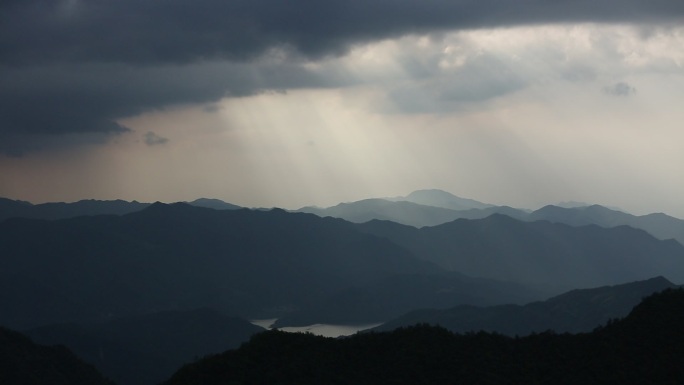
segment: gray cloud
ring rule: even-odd
[[[414,75],[419,81],[423,77],[428,79],[392,89],[389,93],[389,97],[395,108],[404,113],[436,113],[451,112],[475,103],[482,102],[512,93],[528,86],[527,81],[520,76],[504,62],[490,55],[484,54],[466,60],[460,67],[451,70],[441,71],[437,68],[438,62],[432,63],[434,68],[423,66],[421,71]],[[429,77],[422,75],[429,72]]]
[[[684,13],[684,3],[675,1],[615,0],[588,1],[500,0],[467,1],[463,0],[388,0],[301,0],[285,2],[278,0],[167,0],[70,1],[44,0],[0,1],[0,139],[2,153],[17,154],[75,142],[55,136],[91,133],[101,140],[130,131],[116,122],[122,118],[176,104],[213,102],[225,96],[244,96],[268,90],[302,87],[322,87],[354,83],[344,72],[323,75],[301,65],[304,61],[342,54],[356,44],[409,34],[438,32],[444,30],[516,25],[530,23],[591,21],[658,23],[679,21]],[[481,91],[480,98],[514,89],[520,85],[496,82]],[[458,94],[460,87],[452,87],[437,98],[458,100],[469,97]]]
[[[275,89],[306,87],[327,87],[352,82],[345,74],[329,74],[325,77],[296,63],[243,63],[215,62],[189,65],[177,65],[133,67],[121,64],[92,63],[88,64],[0,68],[0,122],[0,152],[16,155],[53,147],[77,145],[72,139],[66,139],[62,142],[60,137],[66,134],[97,133],[99,138],[113,137],[131,131],[115,121],[122,118],[175,105],[212,102],[226,96],[240,97]]]
[[[411,0],[332,0],[323,2],[316,0],[301,0],[284,2],[279,0],[180,0],[158,1],[154,0],[80,1],[25,0],[3,2],[0,11],[0,54],[4,63],[23,64],[59,61],[146,63],[185,63],[211,59],[250,59],[273,47],[289,47],[309,57],[340,53],[355,43],[406,34],[458,28],[470,28],[551,22],[602,21],[621,22],[630,21],[679,20],[684,13],[684,3],[678,1],[616,0],[584,1],[570,0],[552,1],[484,0],[480,1],[448,0],[426,0],[418,2]]]
[[[636,93],[636,88],[635,88],[627,83],[623,82],[617,82],[617,83],[604,87],[604,92],[610,95],[624,97]]]
[[[159,145],[167,143],[169,140],[168,138],[162,137],[158,135],[151,131],[149,131],[143,135],[144,141],[146,145],[151,146]]]

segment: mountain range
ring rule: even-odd
[[[3,246],[0,274],[0,323],[22,330],[51,323],[95,320],[161,311],[211,307],[228,313],[254,318],[270,318],[353,285],[363,285],[388,275],[403,273],[434,273],[442,271],[437,265],[416,258],[409,252],[387,240],[361,232],[351,223],[331,218],[321,218],[308,214],[294,214],[279,210],[213,210],[179,203],[170,205],[156,203],[140,211],[120,216],[91,216],[51,221],[15,218],[0,222],[0,242]]]
[[[425,324],[438,325],[456,333],[487,331],[512,336],[521,336],[553,330],[558,333],[576,333],[589,332],[613,319],[623,318],[644,298],[661,291],[678,287],[661,276],[647,280],[618,285],[587,289],[576,289],[543,301],[534,302],[522,306],[513,304],[485,307],[462,305],[446,309],[429,309],[415,310],[370,330],[373,331],[388,331],[417,324]]]
[[[325,302],[338,306],[358,293],[376,302],[397,303],[388,287],[425,287],[426,275],[443,274],[431,282],[442,282],[420,296],[396,296],[404,301],[384,316],[397,316],[418,302],[437,303],[435,292],[448,292],[461,283],[443,277],[446,272],[518,284],[520,291],[501,290],[498,300],[494,294],[478,303],[473,295],[454,294],[445,306],[461,304],[489,305],[537,299],[570,289],[622,283],[662,275],[678,283],[684,280],[684,247],[675,241],[659,241],[643,231],[624,226],[608,229],[595,226],[574,227],[542,221],[525,223],[499,214],[480,220],[460,220],[422,229],[380,221],[355,224],[342,220],[280,210],[215,210],[187,205],[155,203],[142,210],[124,215],[85,216],[52,221],[16,218],[0,222],[0,240],[3,250],[0,284],[1,324],[22,329],[60,322],[76,322],[128,316],[166,310],[184,310],[205,306],[249,318],[275,318]],[[530,286],[539,291],[536,298],[530,297]],[[388,278],[397,275],[405,275],[400,279]]]
[[[25,201],[13,200],[5,198],[0,198],[0,221],[15,217],[50,220],[72,218],[82,216],[107,215],[123,215],[139,211],[151,205],[151,203],[143,203],[135,201],[130,202],[122,200],[83,200],[71,203],[57,202],[38,204],[35,205]],[[232,210],[241,208],[242,207],[214,199],[200,198],[190,202],[184,202],[194,206],[222,210]]]
[[[618,209],[578,202],[567,202],[546,206],[534,211],[484,203],[472,199],[462,198],[441,190],[416,190],[406,196],[366,199],[354,202],[342,203],[326,208],[309,206],[293,211],[311,213],[322,217],[329,216],[343,219],[357,223],[363,223],[374,219],[391,221],[416,227],[434,226],[458,219],[482,219],[494,214],[503,214],[519,220],[531,221],[544,220],[576,226],[594,224],[604,227],[613,227],[624,225],[645,230],[660,240],[675,239],[684,245],[684,221],[662,213],[656,213],[638,216],[623,212]],[[0,198],[0,221],[13,217],[44,219],[61,219],[79,216],[108,214],[121,215],[141,210],[152,203],[129,202],[121,200],[106,201],[98,200],[84,200],[72,203],[53,202],[34,205],[29,202]],[[234,210],[242,207],[216,199],[200,198],[187,203],[194,206],[225,210]]]
[[[419,190],[405,197],[367,199],[354,202],[342,203],[328,208],[304,207],[296,211],[340,218],[357,223],[362,223],[374,220],[385,220],[415,227],[435,226],[459,219],[482,219],[494,214],[502,214],[518,220],[529,221],[545,220],[556,223],[564,223],[572,226],[597,225],[603,227],[615,227],[624,225],[644,230],[661,240],[674,239],[684,245],[684,220],[672,217],[662,213],[656,213],[638,216],[598,205],[566,204],[558,204],[566,207],[548,205],[534,211],[503,206],[496,206],[468,199],[461,198],[440,190]]]
[[[519,221],[504,215],[496,214],[483,219],[473,220],[462,219],[431,227],[416,228],[385,221],[372,221],[357,225],[361,229],[370,234],[387,239],[405,248],[420,258],[434,263],[450,271],[456,271],[470,276],[525,283],[544,290],[547,294],[558,293],[575,288],[591,287],[635,281],[661,275],[675,282],[684,282],[684,246],[673,240],[661,241],[642,230],[624,226],[605,228],[594,225],[574,227],[569,225],[544,221],[528,222]]]
[[[310,213],[271,209],[245,209],[219,200],[205,199],[175,204],[103,201],[39,204],[0,199],[0,325],[27,333],[38,342],[65,345],[121,385],[139,385],[161,381],[180,365],[201,356],[235,348],[260,329],[244,320],[278,318],[273,327],[302,326],[318,323],[341,324],[386,323],[384,329],[416,323],[439,324],[456,331],[489,330],[517,336],[552,329],[562,332],[586,332],[611,319],[622,316],[645,295],[684,282],[684,254],[682,221],[662,214],[636,216],[599,206],[560,207],[547,206],[535,211],[486,204],[437,190],[421,190],[403,197],[363,200],[322,209],[306,208]]]

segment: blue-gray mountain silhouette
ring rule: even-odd
[[[445,191],[437,189],[426,189],[424,190],[417,190],[404,197],[398,197],[388,198],[389,200],[398,201],[405,201],[425,205],[446,208],[454,210],[485,209],[494,205],[484,203],[471,199],[459,197]]]
[[[28,202],[4,198],[0,198],[0,221],[6,219],[15,217],[52,220],[71,218],[82,216],[107,215],[122,215],[139,211],[149,206],[151,203],[143,203],[135,201],[113,200],[83,200],[71,203],[57,202],[38,204],[35,205]],[[230,209],[238,209],[242,207],[214,199],[201,198],[187,203],[194,206],[211,208],[221,210]]]
[[[552,330],[559,333],[571,332],[569,333],[589,332],[612,319],[623,318],[645,297],[668,288],[676,288],[674,284],[662,277],[657,277],[652,279],[619,285],[588,289],[577,289],[543,301],[531,303],[523,306],[515,304],[485,307],[463,305],[447,309],[423,309],[410,312],[373,329],[373,331],[387,331],[416,324],[428,324],[441,326],[453,332],[463,333],[483,330],[513,336],[520,336]]]
[[[648,232],[659,239],[675,239],[684,245],[684,220],[672,217],[662,213],[654,213],[646,215],[638,216],[611,209],[598,205],[589,205],[591,206],[572,208],[563,208],[555,206],[547,206],[535,211],[529,215],[528,220],[544,220],[578,226],[594,224],[604,227],[614,227],[624,225],[644,230]]]
[[[379,199],[368,199],[347,203],[342,203],[328,208],[304,207],[295,211],[310,213],[323,217],[329,216],[343,219],[357,223],[362,223],[374,220],[386,220],[415,227],[434,226],[462,218],[469,219],[481,219],[496,213],[504,214],[516,218],[524,219],[529,214],[524,211],[505,206],[495,206],[484,208],[474,208],[462,210],[458,210],[421,204],[405,201],[395,201]]]
[[[457,271],[470,276],[540,285],[551,295],[575,288],[592,287],[642,280],[661,275],[676,283],[684,282],[684,246],[673,240],[661,241],[644,231],[626,226],[605,228],[594,225],[575,227],[564,224],[543,221],[525,222],[516,220],[504,215],[496,214],[483,219],[475,220],[461,219],[437,226],[418,229],[385,221],[373,221],[357,225],[363,231],[388,239],[427,261],[433,262],[451,271]]]
[[[156,203],[141,211],[121,216],[93,216],[51,221],[15,218],[0,222],[0,242],[3,246],[0,275],[0,323],[16,328],[30,328],[52,323],[104,319],[167,310],[191,309],[205,306],[250,318],[276,317],[350,286],[367,284],[388,275],[404,273],[418,274],[442,271],[436,265],[416,258],[411,253],[388,240],[361,232],[352,224],[343,220],[291,213],[280,210],[215,210],[180,204],[167,205]]]

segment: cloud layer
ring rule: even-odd
[[[424,34],[436,31],[564,22],[679,22],[684,12],[684,4],[678,1],[614,0],[587,1],[568,0],[556,1],[534,0],[522,2],[515,0],[452,1],[428,0],[417,2],[410,0],[335,0],[322,2],[314,0],[283,1],[273,0],[209,0],[187,1],[121,0],[117,1],[87,0],[23,0],[3,2],[0,35],[0,55],[5,63],[20,65],[56,62],[111,62],[135,64],[186,63],[202,60],[229,59],[251,59],[274,47],[291,48],[308,57],[316,57],[344,52],[354,44],[411,34]]]
[[[331,67],[319,72],[312,64],[348,55],[350,50],[370,42],[408,35],[430,35],[452,30],[563,22],[635,22],[647,25],[677,22],[684,14],[684,3],[663,1],[503,1],[339,1],[236,1],[202,0],[145,1],[23,0],[1,2],[0,7],[0,117],[0,152],[17,155],[46,148],[70,145],[75,142],[59,134],[90,134],[88,142],[101,142],[129,130],[118,121],[144,112],[184,104],[213,102],[225,97],[245,96],[265,91],[350,85],[362,80]],[[423,85],[437,101],[481,99],[497,92],[512,92],[524,85],[492,56],[469,60],[461,72],[446,82],[426,80]],[[399,85],[390,90],[392,100],[405,112],[423,112],[429,107],[417,105],[413,99],[414,88]],[[500,72],[497,78],[488,76],[480,83],[481,72]],[[417,76],[425,63],[417,63],[412,76]],[[436,103],[430,107],[437,111],[446,106]]]

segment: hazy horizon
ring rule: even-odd
[[[412,192],[390,196],[366,197],[357,200],[339,201],[324,205],[314,204],[310,204],[288,207],[264,204],[260,205],[240,205],[233,201],[214,197],[197,197],[193,199],[179,200],[166,200],[168,201],[156,200],[145,201],[139,200],[130,200],[119,198],[108,199],[86,198],[67,201],[51,201],[35,202],[19,199],[15,199],[7,197],[1,197],[21,201],[25,201],[31,204],[35,205],[47,203],[74,203],[86,200],[107,201],[122,200],[130,202],[149,203],[159,202],[169,204],[183,202],[191,202],[201,199],[219,200],[231,204],[235,204],[245,208],[258,209],[263,208],[267,209],[272,208],[278,208],[288,210],[296,210],[308,207],[327,208],[342,204],[355,202],[368,199],[391,199],[405,197]],[[569,208],[595,205],[599,205],[609,209],[635,215],[643,215],[657,213],[655,212],[645,212],[641,213],[628,211],[623,208],[594,202],[563,201],[561,202],[551,202],[535,207],[516,207],[505,203],[493,205],[498,206],[508,206],[517,209],[534,211],[549,205],[565,208]],[[486,204],[493,204],[490,202],[481,201],[473,197],[465,197],[445,191],[460,198],[471,199]],[[658,212],[680,219],[683,219],[667,212]],[[433,190],[446,191],[437,189],[419,189],[411,192],[426,190]]]

